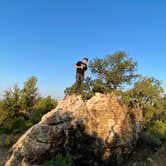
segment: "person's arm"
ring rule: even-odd
[[[83,69],[81,62],[80,61],[76,63],[74,67],[77,69]]]
[[[81,68],[82,70],[82,66],[75,65],[74,67],[77,69]]]

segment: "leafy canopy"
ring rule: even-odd
[[[126,84],[130,84],[131,83],[133,79],[138,77],[139,76],[135,74],[137,63],[135,62],[130,58],[128,58],[127,54],[124,52],[122,50],[111,55],[107,55],[106,57],[102,58],[97,58],[91,61],[89,65],[89,66],[93,75],[94,73],[100,81],[101,80],[107,89],[116,89],[119,87],[120,87],[126,83]]]

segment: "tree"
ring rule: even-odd
[[[32,126],[34,124],[38,123],[43,115],[52,109],[56,107],[57,103],[57,101],[49,96],[45,98],[40,97],[39,94],[38,89],[36,86],[37,82],[37,78],[35,77],[30,77],[24,84],[23,88],[19,88],[17,85],[13,86],[15,87],[5,91],[3,100],[0,101],[0,115],[1,113],[0,120],[0,133],[16,133],[21,132]]]
[[[91,72],[97,76],[97,79],[99,79],[107,89],[107,90],[112,89],[116,89],[119,87],[120,87],[125,84],[129,84],[133,81],[132,80],[138,77],[138,75],[134,74],[136,69],[137,63],[132,60],[131,58],[128,58],[127,54],[124,52],[122,51],[118,51],[120,52],[117,52],[112,55],[108,55],[104,58],[97,58],[90,62],[89,66],[91,70]]]
[[[25,113],[31,111],[31,110],[36,103],[39,98],[38,91],[37,86],[36,88],[37,78],[35,77],[31,77],[31,78],[27,80],[24,84],[24,86],[21,90],[16,84],[13,89],[6,90],[4,94],[4,98],[1,102],[1,107],[0,109],[6,112],[6,115],[7,113],[9,118],[9,114],[12,117],[16,117],[21,115],[21,113],[24,117],[23,112]]]
[[[100,93],[105,93],[106,91],[106,87],[102,80],[98,79],[95,79],[91,81],[91,89],[93,93],[99,92]]]
[[[140,102],[141,103],[145,106],[155,106],[160,102],[161,104],[161,98],[164,92],[163,88],[161,86],[161,82],[158,80],[152,77],[153,78],[141,77],[139,81],[134,84],[134,88],[131,90],[133,94],[133,97],[137,98]]]
[[[19,89],[18,85],[15,85],[13,89],[6,90],[4,94],[4,99],[1,103],[1,109],[4,110],[10,114],[14,116],[14,115],[18,114],[18,113],[20,109],[20,87]]]
[[[24,84],[24,86],[22,90],[21,91],[21,103],[22,109],[27,111],[31,111],[31,110],[39,98],[39,94],[38,89],[36,86],[37,82],[37,78],[33,76],[29,78]]]
[[[146,127],[150,125],[153,121],[160,120],[164,120],[166,113],[166,109],[164,99],[164,91],[162,87],[161,86],[161,82],[158,80],[154,78],[141,77],[136,83],[135,83],[133,88],[123,93],[123,97],[126,104],[133,107],[140,107],[144,110],[143,115],[144,113],[144,124]]]

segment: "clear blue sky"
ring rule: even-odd
[[[12,86],[16,83],[21,83],[32,75],[37,76],[39,80],[38,85],[43,95],[49,94],[59,98],[63,96],[63,90],[74,82],[75,74],[73,67],[76,61],[82,59],[85,55],[91,59],[97,57],[101,57],[119,50],[125,50],[132,58],[138,62],[138,72],[148,76],[153,76],[163,81],[163,86],[166,87],[166,29],[166,0],[102,0],[1,0],[0,3],[0,94],[2,95],[3,90]]]

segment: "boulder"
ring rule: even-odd
[[[96,93],[94,97],[87,101],[82,100],[81,96],[77,95],[69,96],[59,102],[57,107],[42,117],[42,120],[27,131],[12,148],[10,155],[5,165],[8,166],[29,166],[42,165],[44,161],[59,153],[71,152],[76,165],[84,165],[88,166],[99,165],[121,165],[127,158],[132,151],[137,142],[138,136],[142,129],[142,110],[138,108],[132,109],[119,102],[117,97],[114,93],[105,95],[103,94]]]

